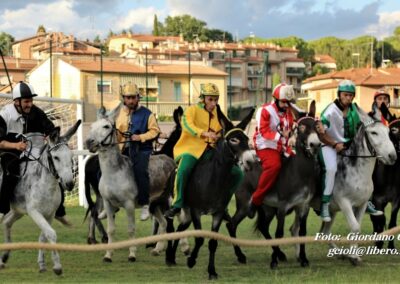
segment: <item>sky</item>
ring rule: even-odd
[[[307,40],[311,40],[329,36],[335,36],[340,38],[349,39],[364,35],[371,35],[380,39],[392,35],[395,27],[400,26],[400,0],[207,0],[58,0],[0,0],[0,32],[6,32],[10,34],[17,40],[32,36],[36,33],[37,27],[43,24],[48,31],[60,31],[66,34],[72,34],[79,39],[94,39],[97,34],[104,39],[111,29],[115,34],[125,29],[132,29],[134,33],[151,33],[155,13],[161,23],[166,17],[187,14],[206,22],[209,28],[216,28],[228,31],[236,38],[240,39],[253,34],[258,37],[267,38],[297,36]]]

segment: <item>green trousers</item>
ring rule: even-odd
[[[177,159],[178,167],[175,180],[174,189],[174,193],[173,208],[181,208],[184,206],[183,201],[183,193],[192,172],[198,160],[193,156],[189,154],[183,154]],[[242,171],[238,165],[234,165],[231,170],[232,181],[229,188],[231,196],[230,197],[234,194],[236,190],[241,183],[243,179],[244,175]],[[209,158],[210,152],[206,152],[204,158]]]

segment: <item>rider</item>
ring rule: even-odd
[[[116,123],[116,127],[118,130],[118,138],[119,142],[126,141],[122,150],[124,154],[130,157],[132,161],[135,178],[138,188],[138,204],[142,206],[140,218],[143,222],[150,217],[149,208],[149,197],[150,181],[148,169],[150,156],[153,149],[153,140],[159,135],[160,131],[155,115],[147,108],[139,104],[140,98],[140,94],[137,85],[129,82],[121,89],[121,93],[123,100],[123,105],[117,116]],[[129,133],[128,137],[124,137],[123,133]]]
[[[223,129],[219,121],[216,108],[220,94],[216,85],[212,83],[206,83],[201,86],[200,95],[201,100],[198,104],[188,107],[185,111],[182,118],[182,133],[177,143],[174,148],[174,156],[178,166],[174,187],[174,200],[171,209],[165,213],[165,217],[172,218],[179,213],[184,204],[184,189],[188,182],[193,169],[199,159],[203,154],[207,155],[209,148],[214,146],[219,137],[219,132]],[[230,190],[232,196],[243,178],[243,174],[240,168],[235,165],[231,169],[232,181],[232,186]]]
[[[20,134],[24,134],[32,132],[38,132],[47,135],[53,130],[54,124],[40,108],[33,104],[33,97],[37,96],[30,84],[21,81],[14,87],[12,95],[13,102],[4,106],[0,111],[0,136],[1,164],[3,171],[3,181],[0,192],[0,213],[6,214],[10,209],[10,200],[12,197],[12,193],[18,181],[19,167],[20,162],[19,158],[22,151],[26,150],[27,144],[21,139]],[[55,218],[63,224],[67,226],[72,226],[65,216],[65,209],[63,205],[64,197],[64,193],[62,189],[62,200],[60,205],[56,212]]]
[[[386,104],[385,105],[388,109],[390,105],[390,96],[388,92],[384,89],[380,89],[376,91],[374,95],[374,101],[372,105],[372,112],[376,111],[375,110],[375,107],[380,111],[382,104]],[[382,113],[381,119],[382,123],[386,126],[388,126],[389,117],[385,117]],[[389,113],[386,114],[389,115]]]
[[[253,194],[249,203],[248,214],[248,218],[253,218],[256,212],[256,208],[261,205],[267,192],[273,185],[278,176],[281,166],[281,155],[289,156],[294,154],[290,146],[288,146],[288,138],[293,125],[293,116],[291,110],[295,97],[293,86],[282,83],[274,88],[273,92],[274,102],[265,104],[257,110],[256,119],[257,124],[253,139],[257,155],[260,159],[262,164],[262,172],[260,176],[256,190]]]
[[[360,121],[358,114],[355,107],[352,103],[354,99],[356,91],[355,84],[350,80],[343,80],[339,82],[337,93],[337,99],[332,103],[327,106],[321,115],[321,120],[317,123],[316,128],[320,139],[325,145],[321,150],[321,156],[324,174],[322,203],[321,210],[321,219],[325,222],[330,222],[331,220],[329,209],[329,203],[332,195],[337,167],[337,154],[348,147],[355,135],[357,126]],[[375,216],[383,214],[383,212],[376,210],[371,202],[368,202],[367,209],[368,213]]]

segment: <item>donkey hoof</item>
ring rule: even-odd
[[[193,268],[196,264],[196,260],[190,257],[187,259],[187,265],[189,268]]]
[[[243,254],[239,255],[237,258],[238,262],[242,264],[246,264],[247,263],[247,259],[245,255]]]
[[[161,254],[162,253],[158,250],[155,249],[151,250],[151,255],[154,256],[160,256]]]
[[[103,262],[110,263],[112,262],[112,259],[108,257],[103,257]]]
[[[148,243],[150,244],[146,244],[146,248],[155,248],[156,247],[156,243]]]
[[[170,260],[166,259],[166,265],[169,266],[173,266],[177,265],[177,264],[175,260]]]
[[[209,274],[209,280],[217,280],[218,278],[218,274],[216,273],[211,273],[213,274]]]
[[[301,267],[309,267],[309,261],[306,259],[302,259],[304,260],[300,260],[300,263]]]
[[[97,244],[98,243],[96,239],[92,238],[88,238],[87,241],[87,242],[89,245],[92,244]]]
[[[4,269],[5,268],[5,264],[4,263],[0,263],[0,269]]]
[[[271,261],[270,266],[271,269],[273,270],[277,269],[278,265],[278,262],[274,261]]]
[[[39,269],[39,273],[42,273],[47,272],[47,269],[44,267],[43,267]]]
[[[133,263],[134,262],[136,261],[136,257],[130,256],[129,258],[128,256],[128,261]]]
[[[360,258],[350,257],[349,258],[349,259],[351,263],[353,266],[357,266],[361,264],[361,260]]]
[[[189,248],[185,250],[184,249],[183,254],[186,256],[190,256],[191,252],[190,248]]]
[[[54,268],[53,271],[56,275],[61,275],[62,273],[62,269],[60,268]]]
[[[4,253],[6,254],[3,254],[2,258],[2,262],[5,263],[7,262],[9,258],[9,254],[8,253]]]
[[[108,243],[108,237],[107,236],[103,236],[102,239],[102,243]]]

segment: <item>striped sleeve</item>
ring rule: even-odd
[[[195,120],[196,106],[192,106],[188,108],[187,108],[184,113],[182,119],[182,130],[192,135],[192,136],[196,136],[200,137],[202,132],[204,131],[206,131],[200,128],[195,125]]]
[[[271,117],[269,111],[268,113],[267,109],[263,108],[261,111],[261,116],[259,122],[259,132],[262,136],[264,138],[268,140],[279,141],[280,137],[281,137],[279,133],[275,129],[271,129],[270,126],[270,121]]]

